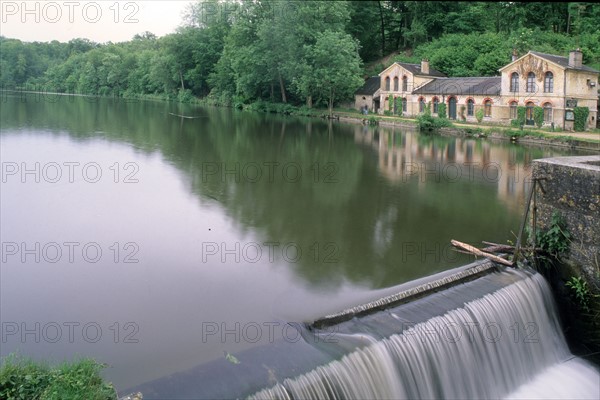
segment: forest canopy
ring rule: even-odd
[[[576,48],[582,49],[585,64],[600,70],[600,5],[587,3],[384,1],[202,0],[189,7],[180,27],[173,33],[159,38],[150,32],[144,32],[123,43],[95,43],[85,39],[74,39],[65,44],[56,41],[28,43],[0,36],[0,87],[5,89],[20,88],[82,94],[131,97],[152,97],[187,101],[196,97],[209,99],[212,103],[240,106],[260,101],[326,106],[350,98],[367,76],[378,73],[394,61],[418,62],[427,57],[432,67],[450,76],[490,76],[498,74],[498,69],[509,62],[514,48],[521,55],[530,50],[563,55]]]

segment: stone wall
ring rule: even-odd
[[[579,157],[563,157],[537,160],[533,161],[533,177],[538,179],[543,178],[541,185],[536,185],[537,208],[537,229],[546,229],[549,225],[553,212],[559,212],[566,222],[566,228],[572,237],[568,253],[561,258],[561,262],[550,267],[542,268],[541,272],[546,276],[553,290],[560,313],[565,335],[574,354],[584,357],[600,365],[600,155]],[[565,284],[574,277],[583,277],[589,290],[587,306],[583,306],[575,291]]]
[[[533,177],[541,180],[541,186],[537,185],[536,191],[537,201],[537,229],[547,229],[554,212],[561,213],[566,223],[566,227],[571,236],[571,241],[569,251],[564,259],[571,267],[588,281],[591,289],[600,290],[600,156],[583,156],[581,157],[563,157],[535,160],[533,166]]]

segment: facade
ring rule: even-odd
[[[355,108],[360,111],[364,110],[365,106],[369,112],[375,112],[379,109],[380,95],[380,76],[374,76],[366,79],[365,84],[355,92]]]
[[[446,103],[448,118],[467,121],[475,121],[477,110],[482,109],[484,113],[484,121],[494,122],[509,125],[510,121],[517,118],[517,107],[522,106],[526,107],[526,125],[533,125],[533,110],[536,105],[544,108],[544,125],[558,127],[567,130],[573,130],[573,107],[589,107],[589,114],[587,124],[587,129],[596,127],[598,115],[598,77],[600,72],[582,64],[582,54],[579,49],[570,52],[569,57],[552,55],[531,51],[521,57],[513,56],[512,62],[499,69],[500,76],[490,77],[448,78],[430,67],[427,60],[422,61],[421,65],[396,62],[380,73],[380,107],[377,111],[381,114],[388,110],[407,116],[416,116],[424,111],[425,105],[429,104],[433,115],[437,114],[439,103]],[[391,94],[393,102],[390,109],[389,98]],[[402,111],[397,108],[401,103]]]

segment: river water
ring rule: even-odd
[[[1,93],[0,136],[2,170],[1,217],[2,262],[0,272],[1,356],[13,353],[56,361],[87,355],[109,365],[104,375],[119,388],[131,387],[223,357],[235,363],[235,353],[272,341],[274,337],[292,337],[288,321],[303,322],[391,293],[395,285],[472,261],[472,257],[452,251],[449,244],[452,238],[479,246],[481,240],[504,243],[515,240],[529,183],[532,159],[574,154],[568,151],[484,140],[424,136],[415,132],[205,107],[159,102],[30,94]]]

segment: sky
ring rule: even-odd
[[[182,23],[182,13],[188,5],[195,2],[188,0],[173,0],[169,1],[155,0],[100,0],[90,1],[64,0],[40,0],[36,1],[26,0],[0,0],[0,35],[28,42],[37,41],[48,42],[54,40],[65,42],[75,38],[86,38],[97,43],[129,41],[136,34],[149,31],[158,36],[163,36],[174,31]]]

